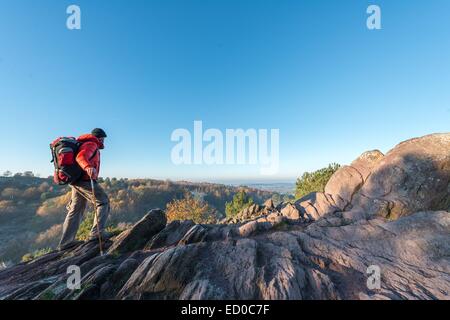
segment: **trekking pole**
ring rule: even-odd
[[[97,228],[97,232],[99,241],[100,251],[100,255],[103,256],[102,241],[101,237],[100,230],[99,222],[97,212],[97,207],[95,193],[94,182],[92,178],[90,178],[92,193],[94,209],[94,215],[95,223]]]

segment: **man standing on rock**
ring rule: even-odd
[[[67,206],[68,212],[63,227],[63,232],[59,247],[60,251],[66,249],[76,244],[75,238],[87,204],[95,199],[95,206],[97,217],[94,221],[90,234],[90,240],[98,239],[98,232],[106,236],[104,230],[110,209],[108,196],[97,182],[100,168],[100,149],[104,149],[104,141],[107,136],[104,130],[97,128],[90,133],[80,136],[77,140],[81,143],[76,158],[78,165],[82,168],[84,172],[80,180],[70,185],[72,190],[70,203]],[[91,185],[91,178],[94,182],[94,191],[95,197],[93,197]],[[98,220],[99,226],[96,225]]]

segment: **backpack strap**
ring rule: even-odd
[[[97,148],[89,159],[90,162],[96,155],[98,151],[98,148]]]
[[[96,155],[99,149],[97,147],[96,149],[89,159],[87,160],[90,161],[96,156]],[[79,142],[79,147],[82,147],[80,146],[84,143]]]

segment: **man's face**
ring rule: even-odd
[[[102,147],[101,149],[105,148],[104,147],[105,138],[104,137],[100,137],[102,138],[99,138],[99,140],[103,146]]]

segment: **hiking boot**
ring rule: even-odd
[[[72,241],[63,245],[59,245],[57,249],[59,251],[63,251],[74,247],[79,245],[83,243],[82,241],[75,240],[73,241]]]

